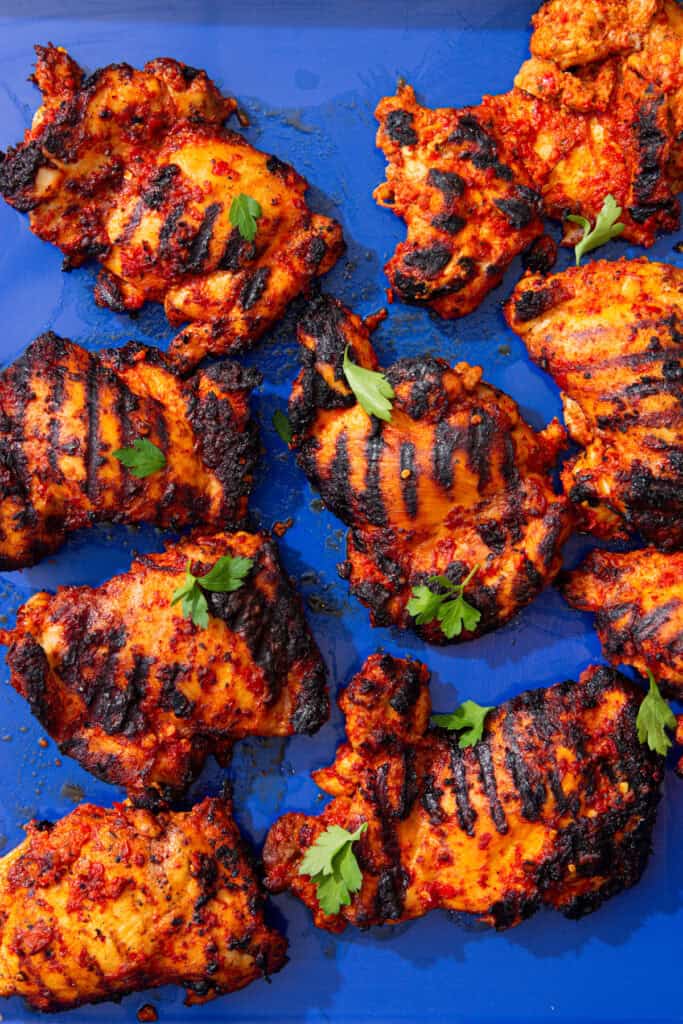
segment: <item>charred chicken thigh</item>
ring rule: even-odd
[[[290,812],[273,824],[265,844],[266,887],[274,893],[289,889],[311,909],[316,926],[335,932],[352,923],[360,928],[412,919],[438,908],[468,913],[499,929],[514,926],[545,904],[571,917],[578,917],[597,909],[603,901],[638,881],[648,859],[663,773],[663,760],[638,741],[635,722],[643,692],[611,668],[592,667],[579,680],[521,694],[489,713],[480,742],[461,750],[456,733],[429,727],[428,671],[422,664],[374,654],[342,694],[339,702],[346,717],[347,741],[339,749],[333,766],[314,773],[316,783],[334,798],[317,817]],[[305,852],[332,824],[354,831],[365,822],[368,826],[355,847],[363,884],[349,904],[333,915],[322,912],[312,878],[298,872]]]
[[[656,546],[668,550],[683,546],[683,269],[642,259],[610,261],[598,260],[547,278],[535,274],[521,279],[505,308],[509,324],[524,341],[532,358],[553,376],[562,391],[565,419],[571,437],[583,450],[565,465],[561,474],[566,492],[579,514],[583,527],[602,537],[622,537],[636,531]]]
[[[56,1012],[103,1000],[117,1000],[132,991],[174,983],[186,987],[188,1004],[202,1003],[280,970],[286,961],[286,939],[264,924],[259,889],[228,806],[224,800],[206,799],[187,813],[152,813],[120,803],[109,809],[83,803],[59,822],[33,821],[27,826],[27,838],[0,862],[0,996],[21,996],[36,1010]]]
[[[561,581],[562,593],[574,608],[595,613],[596,626],[606,657],[615,664],[631,664],[645,677],[649,669],[665,691],[677,698],[683,697],[683,552],[661,552],[654,549],[645,549],[625,553],[594,550],[578,569],[565,575]]]
[[[464,630],[461,639],[498,627],[529,602],[560,569],[560,548],[569,531],[566,499],[555,494],[548,473],[564,440],[564,432],[556,421],[537,434],[524,422],[513,399],[483,382],[480,368],[461,363],[451,369],[444,361],[427,356],[401,359],[385,371],[395,393],[390,423],[368,415],[355,398],[344,376],[343,359],[347,345],[354,363],[375,371],[377,364],[368,326],[333,298],[321,296],[310,304],[298,327],[304,367],[294,385],[289,408],[298,462],[328,506],[349,528],[347,562],[339,569],[350,582],[353,594],[370,608],[373,625],[415,626],[407,607],[413,588],[441,575],[458,585],[477,567],[467,591],[467,599],[482,615],[476,630]],[[414,628],[434,644],[447,642],[437,621]]]
[[[171,324],[189,324],[171,344],[171,359],[186,373],[205,356],[249,346],[282,315],[288,302],[333,265],[344,247],[340,226],[329,218],[312,213],[305,202],[306,181],[289,165],[252,147],[243,136],[222,126],[236,107],[236,100],[223,98],[206,74],[167,58],[150,61],[141,72],[123,63],[103,68],[88,76],[61,47],[37,47],[38,61],[34,78],[44,97],[23,142],[6,153],[0,165],[0,193],[18,210],[29,212],[33,233],[61,248],[68,268],[93,258],[103,264],[95,293],[98,303],[120,312],[139,309],[146,300],[162,302]],[[260,211],[255,233],[242,231],[231,212],[234,201],[255,203]]]
[[[391,209],[406,222],[407,236],[386,266],[392,293],[404,301],[427,304],[444,318],[460,316],[475,308],[501,278],[512,258],[541,233],[543,216],[563,222],[564,244],[575,245],[584,228],[567,218],[576,214],[594,224],[608,194],[618,203],[624,239],[649,247],[659,233],[678,229],[680,209],[676,195],[683,186],[683,11],[674,0],[549,0],[534,17],[530,59],[523,63],[508,93],[485,96],[477,106],[431,110],[417,103],[412,88],[402,83],[395,96],[382,98],[375,112],[380,125],[376,142],[388,158],[387,179],[374,193],[378,203]],[[554,245],[546,238],[539,252],[528,253],[535,270],[549,270],[554,258]]]
[[[14,630],[0,631],[0,641],[8,645],[11,682],[61,749],[103,780],[126,787],[129,795],[153,804],[180,794],[200,771],[207,754],[227,755],[234,740],[251,735],[268,736],[315,732],[328,716],[324,666],[304,618],[301,603],[280,564],[275,544],[268,536],[242,532],[196,534],[158,554],[140,556],[128,572],[98,587],[64,587],[55,596],[44,592],[34,595],[19,611]],[[205,592],[209,620],[205,629],[184,617],[181,604],[171,605],[174,592],[183,583],[187,566],[198,577],[227,555],[252,561],[242,585],[232,592]]]
[[[261,375],[225,360],[183,382],[160,351],[138,344],[92,353],[51,333],[37,339],[18,360],[0,373],[0,569],[20,569],[59,549],[69,532],[99,521],[130,523],[150,522],[162,527],[177,528],[198,522],[221,527],[244,520],[258,449],[256,426],[250,419],[249,396]],[[152,442],[164,455],[165,467],[143,478],[137,478],[113,453],[142,439]]]

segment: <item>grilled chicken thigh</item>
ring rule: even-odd
[[[666,692],[675,697],[683,698],[683,552],[661,552],[651,549],[622,553],[594,550],[580,567],[563,578],[561,588],[567,600],[574,608],[595,613],[596,626],[606,657],[615,664],[631,664],[644,676],[650,670]]]
[[[188,1004],[202,1003],[280,970],[286,961],[286,940],[264,923],[258,886],[226,802],[207,798],[188,813],[153,813],[118,803],[110,810],[85,803],[56,823],[35,820],[27,826],[27,839],[0,861],[0,996],[22,995],[33,1009],[54,1012],[108,999],[116,1000],[131,991],[173,983],[186,987]]]
[[[562,477],[567,494],[581,515],[583,527],[603,537],[617,537],[638,531],[650,542],[666,550],[683,546],[683,271],[669,265],[638,259],[613,262],[597,260],[546,279],[539,275],[527,276],[519,283],[505,309],[508,322],[525,343],[532,358],[553,376],[563,393],[565,419],[571,436],[584,450],[564,466]]]
[[[36,593],[19,611],[15,630],[0,631],[0,641],[8,645],[12,686],[28,700],[30,708],[63,752],[106,781],[126,787],[130,795],[152,803],[178,795],[200,771],[207,754],[228,755],[232,741],[250,735],[272,736],[315,732],[328,716],[324,666],[303,615],[301,602],[282,569],[274,541],[264,535],[237,532],[196,535],[168,547],[164,553],[141,556],[127,572],[98,587],[61,587],[56,594]],[[204,575],[224,556],[250,558],[253,563],[241,587],[231,593],[205,592],[209,613],[205,630],[184,617],[180,603],[171,607],[173,592],[183,584],[187,565],[196,576]]]
[[[380,124],[376,142],[388,159],[387,180],[374,193],[379,204],[391,208],[406,221],[408,235],[386,267],[393,293],[405,301],[426,304],[447,319],[469,313],[500,280],[511,259],[541,233],[543,215],[563,222],[565,244],[574,245],[582,235],[582,227],[566,218],[575,213],[594,223],[608,193],[620,204],[624,239],[649,247],[658,233],[676,230],[679,223],[678,191],[683,187],[683,14],[676,0],[550,0],[535,15],[530,58],[522,66],[509,93],[484,97],[480,105],[465,108],[429,110],[417,104],[412,88],[401,84],[396,96],[383,98],[375,111]]]
[[[152,60],[141,72],[125,64],[110,65],[85,78],[81,69],[61,48],[39,46],[35,77],[44,99],[23,142],[6,153],[0,167],[0,191],[14,208],[29,212],[32,231],[63,250],[69,268],[95,257],[103,266],[95,293],[98,302],[119,312],[138,309],[147,300],[162,302],[171,324],[191,323],[171,344],[171,357],[186,372],[206,356],[248,346],[281,316],[288,302],[333,265],[344,247],[340,226],[329,218],[313,214],[305,202],[306,181],[280,159],[254,149],[242,136],[222,126],[236,107],[235,100],[223,98],[205,73],[169,59]],[[232,202],[242,195],[257,202],[261,211],[253,241],[243,235],[230,218]]]
[[[349,740],[339,748],[334,765],[313,774],[317,784],[334,798],[317,817],[289,813],[273,825],[265,844],[266,888],[275,893],[289,888],[312,910],[316,926],[339,932],[349,923],[362,927],[411,919],[438,908],[468,913],[499,929],[515,925],[545,904],[571,917],[579,917],[596,909],[605,899],[638,882],[647,861],[663,772],[662,759],[637,741],[635,720],[642,692],[613,669],[590,667],[579,680],[524,693],[489,713],[483,739],[473,747],[460,749],[456,734],[428,727],[430,708],[427,669],[419,663],[374,654],[340,697]],[[315,884],[298,870],[305,852],[325,829],[334,824],[352,831],[365,821],[369,825],[354,849],[363,875],[361,891],[336,915],[325,915],[318,904]]]
[[[500,282],[511,260],[543,231],[540,196],[518,160],[502,163],[495,140],[484,129],[474,110],[428,109],[417,103],[412,87],[403,84],[394,97],[383,98],[375,112],[380,124],[376,142],[388,158],[387,179],[374,193],[376,201],[406,220],[408,235],[385,268],[394,292],[405,302],[426,303],[443,317],[462,316],[478,306],[485,295]]]
[[[256,429],[249,415],[249,395],[261,375],[225,360],[183,382],[160,351],[138,344],[92,353],[67,340],[46,333],[0,375],[0,569],[20,569],[59,549],[69,532],[101,520],[128,523],[148,522],[175,528],[195,523],[224,526],[244,519],[258,448]],[[144,437],[165,453],[166,467],[144,478],[137,478],[112,453]]]
[[[413,588],[442,573],[457,585],[478,565],[467,591],[467,600],[482,613],[476,634],[498,627],[529,602],[560,569],[560,548],[570,529],[565,498],[555,495],[548,473],[564,440],[564,432],[556,421],[537,434],[523,421],[514,400],[482,381],[480,368],[461,363],[451,369],[443,360],[427,357],[401,359],[385,372],[396,393],[389,424],[366,414],[347,385],[342,366],[347,344],[353,361],[369,370],[378,367],[367,325],[332,298],[321,296],[311,303],[298,328],[304,367],[294,386],[289,408],[298,462],[331,510],[350,527],[347,562],[340,568],[355,595],[370,608],[373,625],[415,626],[406,608]],[[438,622],[415,627],[430,642],[447,642]],[[475,635],[465,629],[462,639]]]

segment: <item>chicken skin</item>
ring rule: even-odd
[[[222,97],[205,73],[169,59],[152,60],[141,72],[125,64],[110,65],[85,78],[82,70],[61,48],[39,46],[35,78],[44,99],[23,142],[6,153],[0,167],[0,191],[14,208],[29,212],[33,233],[61,248],[68,268],[93,258],[103,265],[96,289],[96,302],[119,312],[139,309],[147,300],[161,302],[172,325],[190,324],[171,343],[170,356],[184,373],[206,356],[249,346],[282,315],[289,301],[334,264],[344,248],[340,225],[332,220],[312,213],[305,202],[306,182],[288,164],[255,149],[239,134],[222,126],[237,102]],[[231,220],[232,202],[241,196],[255,201],[261,207],[254,239],[247,238]]]
[[[575,919],[598,908],[603,901],[638,881],[647,862],[663,772],[663,760],[637,741],[635,720],[642,692],[612,669],[592,666],[579,680],[521,694],[489,713],[481,741],[462,750],[455,733],[429,726],[428,670],[422,664],[374,654],[339,698],[346,720],[347,738],[331,767],[314,773],[315,782],[334,798],[318,816],[287,814],[272,826],[265,845],[266,887],[274,893],[289,889],[312,910],[316,926],[338,932],[350,923],[362,928],[412,919],[438,908],[470,914],[500,930],[517,924],[546,904]],[[368,826],[354,849],[362,874],[362,889],[336,914],[325,915],[318,903],[315,884],[298,870],[305,852],[325,829],[334,824],[353,831],[365,822]]]
[[[19,610],[15,630],[0,631],[0,642],[7,644],[12,686],[27,699],[32,712],[65,753],[105,781],[126,787],[130,796],[155,806],[160,798],[171,800],[182,792],[200,771],[207,754],[228,755],[232,741],[250,735],[268,736],[315,732],[328,717],[328,703],[322,659],[304,619],[301,602],[280,565],[276,544],[266,535],[239,532],[196,535],[168,547],[163,553],[142,556],[123,574],[98,587],[64,587],[55,594],[37,593]],[[181,604],[170,605],[175,590],[183,584],[188,565],[195,576],[204,575],[225,555],[250,559],[253,563],[242,585],[232,593],[205,592],[209,612],[207,629],[183,617]]]
[[[403,84],[395,96],[382,99],[375,112],[380,124],[376,142],[388,158],[387,181],[374,190],[375,201],[405,219],[409,233],[385,268],[394,293],[405,302],[427,304],[446,319],[463,315],[477,307],[485,295],[500,282],[512,259],[542,233],[541,199],[519,161],[501,162],[494,139],[485,131],[475,111],[446,109],[430,110],[418,104],[412,87]]]
[[[511,259],[543,231],[543,216],[563,222],[563,243],[572,246],[582,237],[583,227],[567,219],[573,213],[594,223],[609,193],[621,208],[622,238],[649,247],[659,233],[678,229],[680,209],[676,194],[683,186],[683,11],[674,0],[550,0],[535,15],[530,58],[522,65],[508,93],[484,97],[480,105],[465,108],[430,110],[417,104],[412,88],[401,84],[396,96],[382,98],[377,108],[377,144],[388,158],[387,179],[375,192],[377,202],[392,209],[407,222],[407,237],[385,267],[394,294],[404,301],[426,304],[445,318],[459,317],[477,307],[487,292],[498,284]],[[553,262],[552,246],[546,245],[546,272]]]
[[[173,983],[186,987],[186,1004],[202,1003],[280,970],[286,961],[286,939],[264,924],[259,889],[226,801],[208,798],[187,813],[152,813],[120,803],[109,809],[83,803],[59,822],[33,821],[27,827],[27,838],[0,862],[0,996],[22,996],[34,1010],[56,1012],[95,1002],[120,999],[126,993]]]
[[[564,415],[571,437],[584,450],[563,467],[562,478],[567,493],[580,515],[582,527],[602,537],[622,537],[637,531],[649,542],[668,551],[683,546],[683,271],[675,267],[642,259],[609,262],[597,260],[546,279],[538,274],[522,278],[506,306],[508,323],[524,341],[533,360],[552,375],[563,393]]]
[[[413,628],[430,643],[448,642],[438,621],[417,626],[407,607],[413,588],[441,574],[457,585],[476,567],[466,598],[482,615],[476,630],[462,630],[461,640],[501,626],[533,598],[559,570],[562,545],[570,529],[566,498],[555,494],[548,472],[564,442],[564,431],[556,421],[537,434],[524,422],[513,399],[482,381],[480,368],[461,363],[451,369],[443,360],[427,357],[401,359],[385,371],[395,393],[390,423],[367,415],[348,387],[343,370],[343,355],[348,344],[352,362],[375,371],[377,364],[368,326],[335,300],[322,295],[310,304],[298,327],[304,368],[294,384],[289,409],[297,460],[331,511],[350,527],[346,562],[340,568],[354,595],[370,608],[373,625]]]
[[[92,353],[51,333],[39,337],[17,361],[0,373],[0,569],[20,569],[59,549],[69,532],[99,521],[127,523],[151,522],[161,527],[177,528],[195,523],[220,526],[239,523],[245,517],[258,449],[256,426],[250,419],[249,394],[260,381],[260,374],[225,360],[183,382],[160,351],[138,344]],[[165,454],[165,468],[139,479],[112,454],[144,437]]]
[[[595,614],[596,627],[606,656],[612,663],[633,665],[643,677],[651,671],[665,692],[679,699],[683,696],[683,552],[661,552],[651,549],[622,553],[594,550],[576,571],[567,574],[561,581],[562,592],[572,607]]]

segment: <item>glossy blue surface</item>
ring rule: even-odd
[[[78,7],[64,2],[42,6],[62,16],[21,18],[21,6],[0,8],[0,83],[0,148],[19,140],[37,104],[37,93],[28,81],[33,43],[53,40],[89,68],[122,59],[138,65],[157,55],[171,55],[208,71],[225,90],[237,96],[253,121],[247,137],[293,163],[310,179],[313,206],[342,220],[350,249],[325,285],[367,315],[384,302],[382,265],[403,233],[402,223],[374,205],[370,192],[383,179],[383,159],[374,147],[374,105],[403,75],[430,105],[461,105],[508,87],[527,51],[530,2],[343,3],[333,12],[309,0],[281,3],[189,4],[178,10],[153,0]],[[491,1022],[680,1021],[680,936],[683,931],[683,785],[669,772],[648,869],[640,885],[576,924],[548,911],[505,935],[463,927],[439,912],[408,926],[333,937],[313,929],[307,911],[291,897],[273,900],[273,915],[289,937],[291,962],[278,976],[201,1008],[184,1009],[179,990],[167,989],[60,1016],[57,1020],[131,1022],[146,1001],[157,1007],[161,1021]],[[343,532],[334,517],[311,506],[315,496],[271,426],[272,411],[283,406],[298,365],[292,328],[284,324],[248,358],[266,377],[254,403],[267,450],[252,505],[255,519],[264,527],[292,515],[296,521],[281,543],[285,565],[302,583],[310,620],[337,689],[378,646],[423,658],[432,669],[434,706],[445,711],[467,697],[492,705],[521,690],[572,677],[602,657],[589,617],[570,611],[551,589],[507,627],[476,642],[447,650],[431,650],[413,637],[369,628],[367,613],[336,576],[335,565],[343,555]],[[136,338],[165,347],[171,334],[158,308],[146,309],[136,321],[98,309],[92,299],[93,271],[60,272],[60,253],[31,236],[25,218],[0,203],[0,363],[11,361],[37,334],[49,328],[94,349]],[[516,398],[536,427],[560,412],[558,392],[551,380],[530,364],[520,343],[504,324],[499,306],[520,273],[517,265],[477,313],[457,322],[443,323],[418,310],[396,305],[375,337],[381,359],[429,350],[449,359],[481,363],[487,379]],[[57,767],[55,744],[39,745],[43,733],[8,684],[3,666],[0,693],[0,833],[8,849],[21,838],[20,824],[31,816],[57,818],[73,808],[65,783],[80,786],[86,799],[106,805],[122,796],[66,760]],[[331,761],[343,731],[337,710],[318,737],[242,743],[232,769],[238,819],[257,849],[270,823],[284,810],[315,810],[321,805],[308,771]],[[160,549],[163,536],[152,529],[128,530],[103,527],[75,536],[57,556],[30,570],[0,578],[0,613],[12,621],[18,604],[37,590],[64,584],[95,584],[128,566],[133,551]],[[16,999],[0,1006],[6,1022],[38,1020]],[[222,772],[213,764],[192,791],[194,797],[219,788]],[[680,262],[669,237],[659,242],[651,255]],[[567,548],[570,565],[589,544],[575,538]],[[637,253],[615,242],[603,254]]]

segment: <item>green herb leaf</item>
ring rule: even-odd
[[[650,684],[648,693],[641,703],[636,721],[638,738],[641,743],[646,743],[650,749],[664,756],[672,745],[672,740],[667,734],[666,729],[674,730],[676,726],[676,718],[668,703],[662,696],[652,672],[648,668],[647,672]]]
[[[442,588],[441,592],[425,585],[413,586],[412,595],[407,604],[408,613],[414,617],[417,625],[424,625],[438,619],[442,631],[448,639],[461,635],[463,628],[470,632],[475,630],[481,618],[479,610],[467,602],[464,596],[465,588],[479,568],[478,564],[470,572],[461,584],[455,584],[447,577],[442,575],[430,577],[429,583]]]
[[[182,611],[185,618],[189,618],[198,627],[205,630],[208,626],[208,604],[202,588],[209,591],[227,593],[234,592],[242,586],[246,576],[254,564],[252,559],[243,557],[226,555],[220,558],[208,573],[200,578],[191,573],[189,561],[186,570],[185,582],[174,591],[171,600],[172,606],[182,600]]]
[[[145,438],[139,438],[133,441],[132,447],[118,449],[111,454],[122,463],[136,478],[144,478],[166,467],[166,458],[163,452],[154,444]]]
[[[431,723],[448,730],[460,732],[459,745],[461,749],[472,746],[479,742],[482,738],[485,720],[489,712],[494,710],[494,706],[481,706],[471,700],[467,700],[451,714],[436,714],[431,717]]]
[[[291,443],[293,435],[292,428],[288,417],[279,409],[274,412],[272,419],[273,425],[276,431],[285,444]]]
[[[238,229],[241,236],[246,240],[253,241],[257,231],[257,219],[261,217],[262,211],[260,204],[250,196],[241,193],[232,200],[229,215],[230,223]]]
[[[318,876],[316,883],[316,893],[320,907],[325,915],[333,915],[338,913],[341,907],[350,904],[350,893],[344,882],[339,876],[332,875]]]
[[[335,824],[327,828],[306,851],[298,870],[299,875],[308,875],[316,886],[316,894],[320,907],[326,915],[338,914],[340,907],[350,905],[351,894],[360,890],[362,883],[362,874],[352,847],[367,828],[367,823],[362,823],[353,834]]]
[[[344,353],[343,370],[348,384],[360,405],[368,415],[373,415],[387,422],[391,422],[392,402],[395,394],[393,388],[385,376],[380,372],[368,370],[352,362],[349,356],[349,346],[347,345]]]
[[[596,219],[595,227],[591,230],[590,222],[582,216],[573,214],[568,215],[567,219],[583,227],[583,237],[575,247],[576,266],[580,265],[581,258],[586,253],[591,251],[617,237],[624,231],[625,227],[623,223],[617,221],[623,210],[610,193],[605,197],[602,208]]]
[[[220,558],[208,573],[203,576],[197,578],[197,582],[205,589],[214,592],[230,593],[240,588],[243,584],[244,580],[254,564],[253,559],[237,556],[226,555]]]

